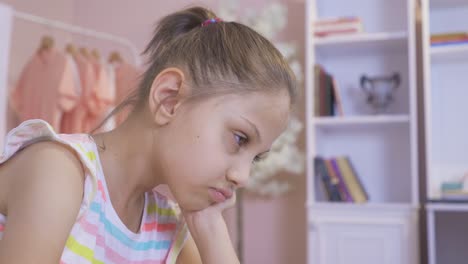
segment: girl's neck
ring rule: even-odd
[[[108,187],[112,202],[116,210],[125,208],[140,201],[145,192],[152,190],[156,186],[164,183],[162,177],[157,173],[158,169],[154,164],[153,149],[154,131],[149,127],[143,126],[149,122],[144,120],[142,115],[135,115],[128,118],[122,125],[111,131],[95,135],[93,137],[98,147],[103,170]]]

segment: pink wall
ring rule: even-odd
[[[209,7],[215,11],[218,7],[218,0],[190,1],[157,1],[145,0],[137,1],[138,5],[129,5],[130,1],[118,0],[45,0],[39,1],[17,0],[0,0],[20,10],[43,16],[68,22],[121,36],[133,42],[141,51],[151,36],[153,25],[159,18],[168,13],[190,5],[199,4]],[[295,191],[283,197],[269,200],[247,197],[245,202],[244,237],[244,264],[269,263],[273,264],[294,263],[306,263],[306,218],[304,205],[305,201],[305,179],[302,175],[297,182]],[[129,59],[129,51],[118,45],[89,38],[73,36],[40,26],[33,25],[15,20],[15,25],[12,49],[10,76],[11,81],[15,80],[26,60],[38,45],[40,38],[43,34],[51,34],[56,40],[58,45],[63,47],[65,43],[72,41],[79,46],[83,45],[88,47],[97,48],[104,54],[116,49]],[[293,41],[299,45],[301,59],[304,54],[304,15],[305,5],[304,0],[281,0],[289,9],[290,16],[287,28],[280,39]],[[251,7],[258,8],[272,1],[262,0],[239,0],[241,8]],[[226,216],[234,236],[235,230],[234,213],[232,209]],[[304,146],[303,139],[299,145]],[[299,109],[303,109],[302,101]]]

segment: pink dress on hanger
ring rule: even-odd
[[[77,66],[80,78],[81,86],[81,94],[79,102],[73,110],[63,115],[62,119],[60,133],[79,133],[88,132],[86,123],[89,113],[89,106],[90,104],[87,100],[93,92],[96,79],[92,63],[86,58],[82,54],[77,54],[73,56]]]
[[[39,51],[31,58],[22,71],[16,86],[12,91],[10,95],[10,101],[13,108],[21,121],[38,118],[45,120],[51,124],[54,129],[59,129],[61,126],[62,115],[75,107],[78,101],[78,97],[77,90],[74,84],[72,65],[72,61],[62,53],[55,49],[51,49]]]
[[[107,70],[106,65],[93,58],[91,61],[95,73],[96,81],[92,91],[89,95],[88,102],[88,106],[89,110],[88,117],[86,121],[86,128],[88,132],[96,128],[105,117],[108,112],[108,109],[114,104],[115,98],[115,93],[112,89]]]

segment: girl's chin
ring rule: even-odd
[[[207,208],[211,206],[212,204],[212,202],[208,201],[194,201],[193,199],[186,202],[183,202],[179,203],[179,206],[182,210],[187,211],[199,211]]]

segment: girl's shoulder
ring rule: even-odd
[[[36,162],[41,162],[43,157],[39,154],[46,150],[40,149],[41,146],[50,146],[49,142],[59,145],[59,147],[67,149],[69,152],[63,151],[64,155],[72,154],[80,164],[83,169],[83,174],[85,178],[84,183],[84,189],[83,200],[79,216],[86,210],[93,199],[97,191],[97,163],[96,156],[92,139],[87,134],[60,134],[56,133],[50,124],[43,120],[39,119],[26,120],[8,133],[5,139],[2,153],[0,156],[0,164],[4,164],[18,153],[32,145],[41,142],[35,148],[39,157],[35,157]],[[56,158],[58,163],[60,159]]]

